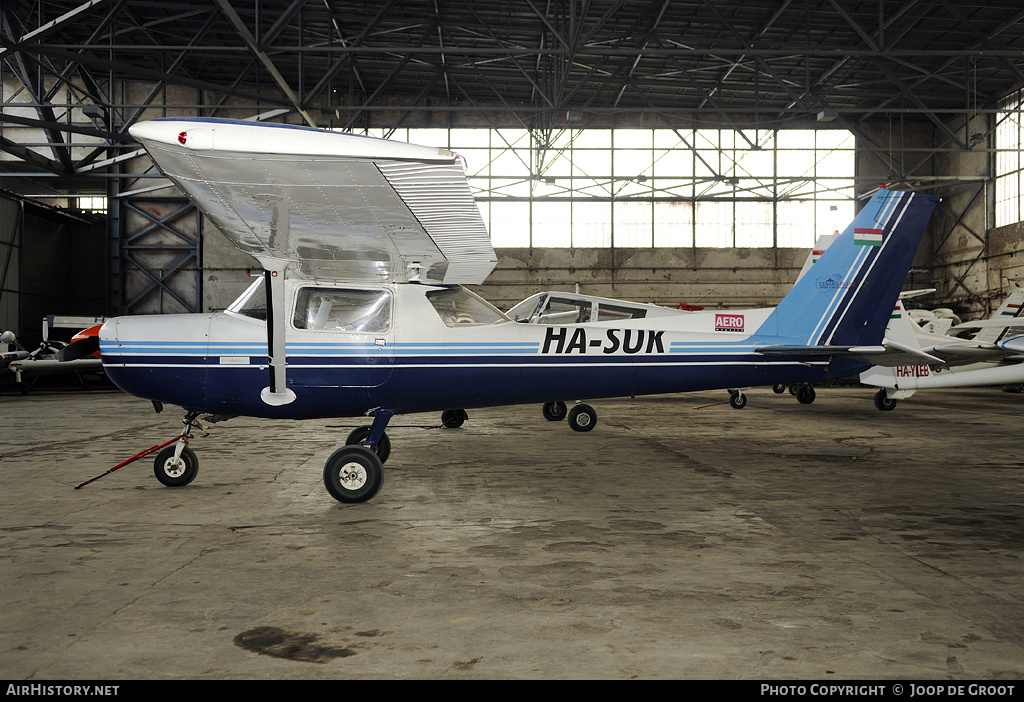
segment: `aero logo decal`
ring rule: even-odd
[[[744,315],[730,314],[715,314],[715,331],[744,332]]]

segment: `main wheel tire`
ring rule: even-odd
[[[881,389],[874,395],[874,403],[877,409],[881,411],[891,411],[897,406],[897,400],[888,397],[885,390]]]
[[[154,475],[164,485],[170,487],[179,487],[187,485],[193,481],[198,471],[198,460],[194,452],[187,447],[183,448],[176,462],[174,458],[175,446],[172,445],[161,451],[157,456],[154,462]]]
[[[774,394],[783,394],[786,390],[786,386],[783,384],[776,384],[772,386]]]
[[[386,463],[390,455],[391,449],[391,443],[389,438],[385,432],[381,437],[376,450],[376,455],[382,464]],[[363,426],[355,429],[351,432],[346,439],[345,445],[358,445],[370,434],[371,426]]]
[[[545,419],[549,421],[560,421],[566,418],[568,410],[564,402],[558,401],[560,402],[553,402],[545,403],[542,408],[542,412]]]
[[[810,384],[800,386],[796,393],[797,400],[802,404],[810,404],[814,402],[816,394],[814,389]]]
[[[455,410],[447,410],[442,413],[441,420],[444,428],[452,429],[461,427],[468,418],[468,413],[462,409]]]
[[[357,503],[367,501],[377,494],[381,487],[383,478],[383,466],[378,456],[364,446],[358,445],[350,445],[337,450],[326,462],[324,470],[324,483],[327,490],[334,499],[344,503]]]
[[[742,392],[734,392],[730,394],[729,404],[735,409],[741,409],[745,407],[747,403],[747,398]]]
[[[588,405],[584,404],[577,404],[568,411],[567,418],[568,424],[574,431],[583,432],[591,431],[597,423],[597,415],[594,409]]]

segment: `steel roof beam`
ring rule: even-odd
[[[262,49],[251,32],[231,5],[228,0],[214,0],[228,19],[250,51],[255,56],[268,72],[294,109],[300,114],[309,126],[316,127],[316,122],[301,104],[298,96],[267,54]]]

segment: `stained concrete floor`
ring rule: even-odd
[[[201,461],[198,479],[187,488],[164,488],[153,478],[152,459],[143,459],[76,491],[74,486],[179,431],[179,412],[154,413],[149,403],[109,390],[0,395],[0,678],[24,680],[419,678],[971,679],[1018,679],[1024,676],[1024,449],[1024,396],[986,390],[923,393],[885,414],[874,409],[869,389],[831,389],[807,406],[766,390],[750,390],[748,407],[733,411],[722,392],[595,402],[600,424],[585,435],[542,419],[539,406],[472,410],[468,424],[457,430],[413,428],[438,423],[435,415],[398,418],[382,492],[368,504],[341,505],[322,486],[322,465],[356,421],[231,420],[193,444]]]

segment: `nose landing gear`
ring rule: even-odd
[[[195,453],[187,445],[194,428],[205,433],[205,429],[197,420],[198,412],[187,412],[183,420],[185,428],[174,445],[166,448],[157,455],[154,464],[154,475],[164,485],[170,487],[181,487],[189,484],[194,480],[198,472],[198,459]]]

